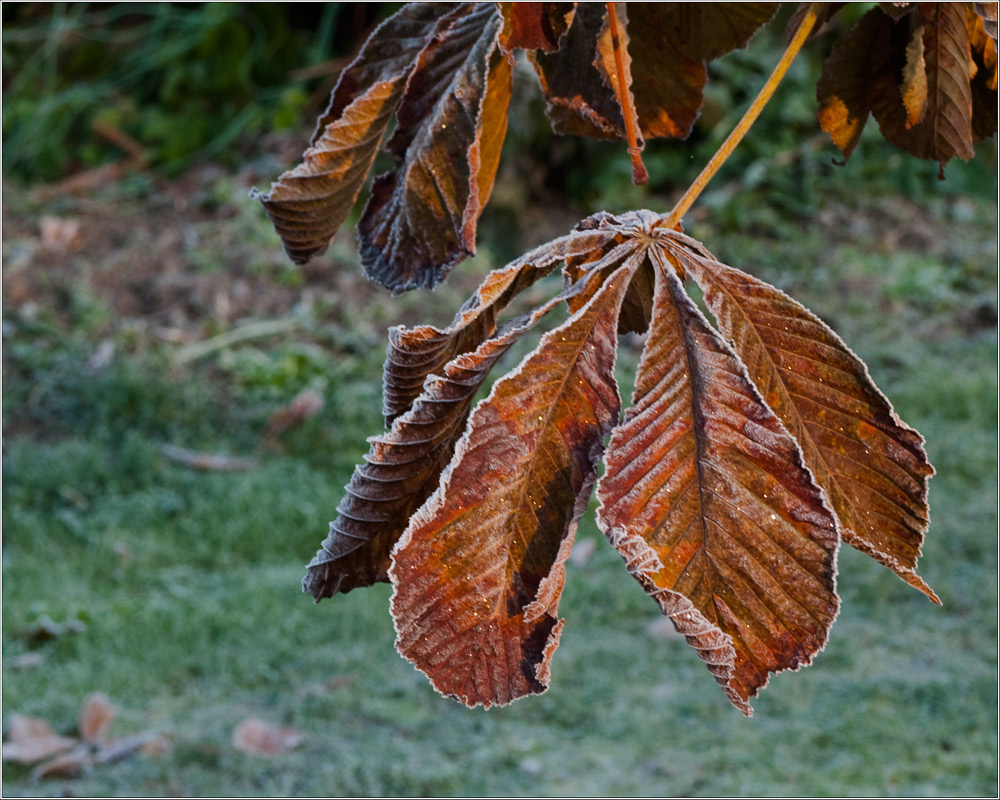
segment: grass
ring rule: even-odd
[[[930,485],[933,520],[920,571],[945,602],[939,609],[875,563],[845,547],[838,581],[844,605],[826,650],[807,671],[775,677],[747,721],[734,711],[683,639],[651,633],[659,613],[602,540],[586,565],[571,565],[560,611],[567,621],[548,693],[501,709],[471,711],[436,695],[424,678],[395,654],[386,585],[313,605],[298,585],[369,434],[379,431],[379,348],[358,347],[340,316],[336,335],[299,343],[288,337],[250,342],[182,367],[170,360],[170,347],[145,343],[102,366],[88,365],[88,354],[110,315],[94,298],[82,313],[56,319],[5,306],[3,643],[5,712],[39,715],[67,734],[88,691],[106,691],[120,709],[113,735],[158,729],[174,744],[169,754],[100,766],[77,780],[36,782],[27,767],[3,764],[3,794],[152,795],[643,795],[988,796],[997,793],[996,332],[982,308],[996,290],[995,204],[936,198],[927,209],[932,239],[921,239],[888,197],[830,208],[836,223],[812,225],[774,237],[713,230],[707,219],[695,231],[723,258],[777,283],[829,320],[863,358],[901,416],[924,434],[938,473]],[[282,450],[257,451],[259,467],[243,473],[197,473],[164,459],[158,448],[164,441],[204,450],[251,453],[271,411],[306,386],[321,386],[327,399],[323,412],[286,436]],[[274,759],[251,758],[233,749],[232,730],[248,715],[296,727],[306,735],[302,747]],[[83,629],[42,641],[38,625],[46,619]],[[836,233],[865,219],[875,226],[848,237]],[[42,656],[33,669],[17,666],[28,651]],[[579,537],[600,539],[590,517]]]

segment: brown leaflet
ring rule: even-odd
[[[593,63],[596,53],[596,43],[604,25],[605,8],[603,3],[579,3],[568,30],[562,38],[559,50],[550,54],[536,51],[528,54],[538,76],[547,106],[546,111],[556,133],[602,139],[625,139],[625,131],[621,108],[614,93]]]
[[[778,4],[768,3],[739,4],[628,3],[632,88],[639,125],[643,137],[686,138],[702,104],[702,91],[708,75],[703,61],[745,45],[755,30],[772,16]],[[532,57],[548,104],[547,112],[556,132],[608,139],[625,139],[621,106],[610,83],[593,66],[607,60],[590,44],[598,42],[605,26],[604,4],[580,4],[559,51],[551,55],[536,54]]]
[[[898,97],[892,97],[880,92],[871,98],[871,109],[883,135],[888,141],[920,158],[938,161],[942,168],[953,156],[968,160],[973,154],[971,73],[972,61],[963,5],[949,3],[923,3],[913,12],[921,21],[915,32],[923,31],[923,49],[926,66],[927,94],[926,110],[920,123],[907,127],[907,112]]]
[[[492,4],[475,5],[424,50],[409,83],[397,116],[399,126],[386,147],[403,160],[395,169],[378,177],[358,226],[361,259],[369,278],[397,293],[416,288],[434,288],[454,265],[475,252],[475,224],[492,187],[506,124],[506,112],[511,93],[511,66],[496,43],[500,20]]]
[[[390,329],[383,379],[383,410],[387,424],[408,410],[422,390],[424,379],[457,355],[473,350],[494,333],[499,315],[513,297],[550,272],[557,263],[582,258],[599,251],[614,236],[614,232],[606,229],[576,231],[540,247],[504,268],[492,272],[458,313],[450,326],[445,331],[432,326],[419,326],[410,330],[398,325]]]
[[[702,61],[686,55],[674,40],[661,30],[662,19],[658,4],[639,4],[631,9],[633,37],[632,49],[635,59],[633,74],[635,101],[641,130],[645,138],[671,138],[684,139],[689,135],[703,103],[703,90],[707,80],[707,69]]]
[[[516,370],[495,384],[489,397],[478,405],[437,490],[414,517],[393,552],[390,575],[394,588],[391,604],[400,653],[428,675],[437,690],[471,706],[502,704],[547,689],[551,658],[563,626],[556,614],[569,550],[592,487],[604,437],[617,418],[621,406],[613,375],[616,346],[617,313],[632,269],[627,263],[612,275],[584,308],[546,336]]]
[[[355,60],[342,73],[332,94],[330,105],[320,121],[301,164],[281,176],[267,195],[253,193],[260,199],[282,240],[285,251],[294,262],[302,263],[323,252],[349,213],[371,168],[387,127],[402,97],[406,82],[416,64],[417,57],[431,39],[439,20],[454,10],[456,4],[410,3],[376,29]]]
[[[503,21],[503,25],[498,42],[505,52],[511,53],[514,49],[541,50],[546,53],[552,53],[559,49],[561,38],[571,23],[575,9],[575,3],[537,2],[504,2],[498,4]]]
[[[389,554],[416,511],[437,487],[443,470],[452,458],[455,444],[464,429],[473,397],[498,359],[543,316],[565,298],[561,293],[530,313],[492,331],[474,350],[460,353],[443,365],[440,373],[426,377],[421,392],[405,413],[395,419],[388,434],[369,438],[370,450],[363,465],[356,468],[322,546],[308,567],[302,590],[319,599],[388,580]]]
[[[628,5],[630,24],[630,49],[633,59],[632,75],[637,114],[644,137],[687,138],[703,103],[702,91],[707,80],[707,70],[704,62],[745,46],[755,31],[772,17],[779,4],[773,3],[636,3]]]
[[[802,447],[806,465],[825,492],[837,516],[844,540],[879,561],[935,602],[941,602],[915,571],[928,521],[927,483],[934,470],[927,459],[922,436],[899,419],[888,400],[873,383],[865,365],[822,320],[776,288],[733,268],[673,245],[688,273],[704,291],[706,304],[716,317],[719,328],[732,344],[760,393]]]
[[[871,9],[845,34],[836,41],[829,56],[824,63],[821,77],[817,83],[818,117],[821,127],[843,154],[845,163],[855,149],[871,110],[871,92],[875,85],[883,95],[891,93],[893,86],[889,62],[893,29],[892,18],[877,9]]]
[[[835,561],[838,539],[833,518],[805,466],[795,441],[754,389],[738,359],[688,298],[664,252],[655,244],[648,249],[657,277],[652,323],[637,375],[633,406],[611,436],[605,457],[606,471],[598,486],[598,524],[625,559],[630,571],[697,650],[732,702],[745,714],[752,714],[748,701],[767,683],[769,673],[806,666],[823,646],[839,607],[835,589]]]
[[[984,19],[978,14],[967,8],[966,13],[966,24],[969,36],[972,61],[974,69],[970,85],[973,101],[972,133],[974,142],[981,141],[992,136],[997,131],[997,50],[995,41],[986,30]],[[994,35],[996,9],[993,3],[994,21]]]
[[[973,2],[971,5],[974,12],[982,19],[984,26],[984,30],[993,41],[995,47],[997,43],[998,21],[998,2]]]
[[[752,3],[730,2],[706,3],[682,3],[655,3],[665,21],[664,25],[669,36],[692,58],[703,60],[712,60],[732,51],[745,47],[756,31],[773,17],[781,3]]]
[[[966,14],[966,25],[971,50],[975,60],[974,67],[970,77],[978,77],[981,70],[986,73],[983,77],[985,87],[995,92],[997,88],[997,47],[994,38],[987,32],[984,21],[981,16],[967,9]]]
[[[927,104],[928,88],[924,47],[923,27],[918,21],[907,47],[900,91],[906,115],[905,128],[909,129],[922,120]]]

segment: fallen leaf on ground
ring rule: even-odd
[[[264,435],[264,439],[273,439],[288,429],[300,424],[321,411],[324,406],[324,398],[318,391],[307,389],[301,392],[286,405],[276,410],[271,417]]]
[[[239,751],[249,755],[262,756],[269,756],[278,755],[299,746],[303,740],[303,736],[301,732],[291,727],[279,726],[261,719],[251,717],[240,723],[233,732],[233,746]]]
[[[8,722],[7,740],[2,747],[2,761],[14,761],[24,764],[32,764],[43,760],[73,747],[78,742],[74,738],[57,735],[44,719],[16,714],[12,714]]]
[[[7,725],[7,737],[9,742],[22,741],[26,739],[44,736],[53,735],[52,729],[44,719],[36,717],[31,717],[15,713],[10,715]]]
[[[88,695],[83,704],[80,715],[79,726],[80,733],[83,739],[88,742],[94,742],[104,737],[117,712],[114,706],[105,693],[95,692]]]
[[[84,744],[69,752],[58,755],[41,764],[32,771],[33,779],[71,778],[78,777],[84,773],[93,763],[89,745]]]
[[[55,252],[67,253],[76,248],[80,241],[81,226],[79,219],[69,219],[47,216],[42,216],[39,221],[41,239],[45,248]]]

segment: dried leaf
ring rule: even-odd
[[[893,29],[892,19],[877,9],[871,9],[844,35],[837,40],[823,66],[823,72],[817,84],[818,118],[822,129],[829,134],[833,142],[841,151],[846,162],[856,147],[871,110],[871,94],[873,85],[883,92],[890,91],[893,85],[889,61]]]
[[[506,704],[524,695],[541,692],[548,686],[550,664],[563,624],[555,615],[577,522],[586,507],[604,435],[618,415],[619,401],[613,373],[618,312],[632,267],[626,263],[610,277],[584,308],[547,335],[516,371],[495,384],[489,397],[477,407],[438,490],[414,516],[394,551],[390,576],[395,587],[391,603],[399,652],[425,672],[439,691],[470,705]]]
[[[683,263],[690,276],[703,288],[707,305],[717,319],[718,325],[747,367],[751,380],[801,446],[806,464],[826,494],[838,518],[845,541],[889,567],[904,580],[938,603],[937,597],[914,571],[928,523],[927,483],[934,470],[927,460],[922,436],[899,419],[888,400],[873,383],[863,362],[817,317],[776,288],[711,258],[688,251]]]
[[[550,54],[542,52],[528,53],[539,79],[547,106],[546,111],[556,133],[579,135],[591,138],[625,140],[625,131],[621,108],[612,88],[607,84],[594,64],[596,53],[596,43],[604,26],[606,12],[603,4],[579,4],[569,28],[563,37],[559,51]]]
[[[421,393],[403,415],[395,417],[389,433],[369,439],[371,447],[365,464],[356,468],[325,541],[308,567],[302,590],[318,599],[386,580],[390,552],[407,525],[410,518],[436,488],[442,471],[452,457],[455,443],[462,433],[473,397],[498,359],[533,325],[568,294],[559,295],[532,312],[497,329],[497,316],[509,299],[551,270],[555,263],[608,238],[606,232],[584,231],[559,239],[487,277],[469,305],[445,332],[427,326],[408,333],[398,328],[386,362],[387,414],[390,374],[398,387],[401,374],[424,381]],[[402,392],[392,395],[398,403]]]
[[[62,753],[39,765],[32,771],[32,778],[36,780],[80,777],[93,763],[89,745],[82,745],[67,753]]]
[[[871,102],[871,109],[883,135],[888,141],[918,157],[939,162],[942,168],[953,156],[967,160],[975,154],[972,145],[972,95],[970,85],[972,62],[964,9],[961,5],[948,3],[919,4],[913,13],[918,15],[923,33],[923,49],[926,66],[927,96],[926,109],[920,122],[909,127],[906,110],[901,101],[883,92],[876,93]]]
[[[78,726],[81,737],[85,742],[92,743],[103,738],[118,712],[105,693],[95,692],[87,696],[81,709]]]
[[[748,381],[742,365],[685,294],[664,250],[653,244],[648,252],[657,270],[653,319],[637,377],[633,405],[612,435],[605,458],[606,471],[598,487],[600,527],[623,556],[630,571],[697,651],[735,706],[748,715],[752,713],[748,702],[766,683],[770,673],[806,665],[822,647],[839,606],[834,587],[837,535],[833,518],[804,465],[795,442]]]
[[[12,712],[7,721],[7,742],[17,742],[32,738],[46,737],[54,734],[48,722],[43,718],[27,716]]]
[[[906,48],[906,59],[902,77],[901,94],[906,114],[905,127],[908,129],[920,122],[923,117],[927,104],[928,90],[926,67],[926,62],[924,56],[924,35],[923,26],[918,26],[914,30],[909,43]]]
[[[302,733],[295,728],[277,725],[260,719],[251,717],[244,720],[234,730],[232,739],[235,749],[248,755],[269,757],[282,754],[299,746],[304,740]]]
[[[288,404],[277,409],[270,417],[264,435],[264,439],[273,439],[290,428],[301,424],[306,420],[322,411],[324,404],[324,397],[314,389],[305,389],[295,396]]]
[[[707,79],[705,62],[745,46],[757,29],[771,18],[779,5],[775,3],[635,3],[628,5],[630,22],[630,49],[633,60],[632,75],[636,106],[641,129],[645,137],[687,138],[702,106],[702,91]]]
[[[64,255],[79,248],[81,241],[81,224],[79,219],[70,219],[47,216],[42,216],[39,221],[41,240],[44,248],[58,254]]]
[[[770,3],[635,3],[627,5],[632,88],[639,129],[643,137],[685,138],[689,134],[701,106],[707,71],[704,62],[745,45],[756,30],[774,14],[778,4]],[[547,104],[547,111],[556,132],[608,139],[625,139],[623,111],[608,69],[607,47],[602,44],[606,13],[601,4],[581,4],[558,52],[550,55],[535,54],[533,59]]]
[[[561,38],[568,28],[575,10],[575,3],[535,2],[504,2],[499,4],[503,24],[499,39],[500,46],[508,53],[516,49],[534,50],[539,49],[547,53],[551,53],[559,49]]]
[[[989,20],[967,8],[966,12],[966,23],[969,39],[974,73],[970,85],[973,103],[972,132],[974,141],[981,141],[992,136],[997,130],[997,49],[995,36],[996,32],[996,4],[989,4],[993,6],[992,37],[986,28]]]
[[[655,7],[663,21],[660,27],[689,57],[700,60],[711,60],[738,49],[745,47],[757,30],[774,16],[781,3],[752,3],[730,2],[706,3],[681,3],[636,4]]]
[[[2,756],[3,761],[14,761],[24,764],[32,764],[68,750],[78,743],[76,739],[57,735],[44,719],[16,714],[11,714],[7,723],[7,741],[3,743]]]
[[[896,522],[922,535],[926,520],[926,479],[930,473],[919,435],[900,422],[854,355],[811,314],[773,288],[718,263],[704,247],[647,210],[616,216],[601,212],[581,222],[576,231],[490,276],[447,330],[401,331],[386,373],[399,388],[392,431],[372,441],[371,472],[356,474],[340,512],[346,528],[332,532],[307,575],[306,588],[320,598],[389,576],[394,588],[391,604],[400,653],[428,675],[436,689],[469,705],[495,705],[546,689],[563,624],[556,612],[579,516],[584,511],[604,439],[610,433],[597,521],[632,573],[704,661],[734,704],[744,712],[771,673],[806,666],[823,646],[838,608],[834,577],[840,534],[934,597],[913,570],[920,542],[893,527]],[[468,415],[472,397],[499,351],[564,299],[571,318],[556,329]],[[613,375],[617,333],[648,327],[632,408],[615,428],[620,404]],[[500,325],[496,317],[512,297],[561,261],[567,289],[528,314]],[[682,280],[689,275],[698,282],[731,347],[685,295]],[[862,534],[846,527],[850,513],[861,519]],[[421,392],[407,408],[407,396],[422,378]],[[824,428],[838,413],[844,432]],[[846,512],[836,494],[851,491]],[[912,501],[913,519],[898,510]]]
[[[971,2],[972,9],[981,19],[986,33],[992,39],[995,48],[997,43],[998,27],[998,2]]]
[[[506,115],[511,93],[511,64],[496,44],[501,22],[493,4],[465,4],[460,15],[456,13],[421,54],[397,114],[398,126],[387,146],[401,161],[397,167],[374,180],[372,193],[358,226],[362,262],[370,278],[397,293],[415,288],[434,288],[459,261],[475,253],[475,225],[491,190],[506,129]]]
[[[351,65],[344,70],[332,95],[330,106],[320,120],[302,164],[281,176],[267,195],[258,195],[282,240],[285,251],[294,262],[302,263],[323,252],[349,213],[372,166],[383,136],[400,102],[419,55],[433,38],[439,21],[455,11],[455,4],[409,3],[376,29]]]

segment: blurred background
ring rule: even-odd
[[[3,4],[3,706],[5,738],[13,743],[31,717],[53,736],[92,738],[88,759],[62,765],[4,755],[4,795],[870,795],[985,796],[997,793],[997,434],[997,146],[990,139],[971,163],[951,162],[941,183],[936,163],[918,161],[884,143],[872,121],[847,166],[815,122],[815,83],[833,37],[821,34],[808,44],[762,117],[684,222],[720,259],[780,286],[824,318],[861,357],[902,418],[922,432],[938,473],[931,483],[932,522],[920,571],[945,602],[939,609],[875,563],[844,548],[838,582],[844,605],[826,650],[807,671],[774,679],[746,721],[728,703],[696,656],[665,622],[587,517],[581,528],[560,610],[567,622],[548,694],[484,713],[441,698],[395,651],[385,585],[313,605],[298,586],[369,435],[381,432],[381,363],[389,324],[446,323],[485,274],[596,211],[668,210],[735,124],[784,48],[785,9],[743,50],[713,62],[701,119],[689,142],[649,142],[644,157],[652,182],[635,188],[625,147],[552,135],[531,68],[519,65],[500,175],[479,229],[479,252],[435,292],[394,298],[362,277],[351,227],[364,200],[326,255],[301,268],[288,261],[259,204],[247,196],[296,164],[336,79],[373,28],[399,5],[359,4]],[[96,691],[108,697],[99,737],[80,717],[81,704]],[[639,341],[625,340],[622,370],[638,359]],[[865,10],[852,5],[832,25],[841,31]]]

